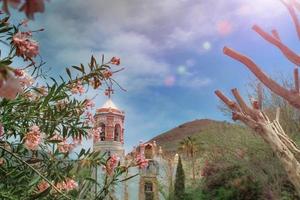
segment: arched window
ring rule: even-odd
[[[152,200],[154,199],[153,188],[153,183],[151,182],[147,182],[149,181],[145,182],[144,188],[145,194],[145,200]]]
[[[105,124],[103,123],[101,123],[100,126],[101,127],[100,138],[101,141],[105,141]]]
[[[153,149],[151,144],[147,144],[145,147],[145,158],[148,159],[153,159]]]
[[[121,131],[121,126],[118,124],[115,125],[114,134],[114,141],[120,141]]]

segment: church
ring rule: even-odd
[[[165,159],[163,153],[162,148],[156,145],[155,141],[147,143],[140,143],[133,151],[126,155],[125,156],[124,143],[124,131],[125,113],[115,105],[109,95],[108,99],[103,105],[103,106],[96,110],[96,113],[94,117],[96,122],[96,127],[101,127],[100,140],[94,143],[93,149],[105,152],[109,155],[116,155],[120,158],[120,162],[126,162],[126,160],[138,153],[142,153],[148,161],[148,165],[145,169],[131,168],[127,176],[127,178],[138,173],[139,175],[114,187],[114,194],[110,195],[116,200],[163,200],[169,192],[174,178],[174,162],[169,159]],[[103,173],[101,173],[101,169],[96,169],[93,175],[100,184],[103,178]]]

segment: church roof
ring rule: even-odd
[[[100,109],[105,108],[110,108],[118,110],[120,109],[115,105],[111,99],[108,99],[103,105]]]

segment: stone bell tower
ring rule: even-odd
[[[96,110],[95,119],[96,123],[96,127],[101,127],[100,140],[94,143],[94,150],[100,150],[101,152],[105,152],[109,155],[114,154],[118,156],[122,161],[124,157],[124,150],[123,146],[124,142],[124,119],[125,117],[124,112],[119,109],[113,102],[111,98],[111,94],[113,90],[109,87],[106,91],[108,95],[108,99],[103,105],[103,106]]]
[[[124,119],[125,117],[124,112],[119,109],[113,102],[111,98],[113,91],[110,86],[106,90],[106,94],[108,97],[107,101],[103,105],[103,106],[97,109],[94,117],[95,121],[95,128],[101,128],[100,134],[100,138],[98,141],[94,141],[94,145],[93,148],[95,151],[99,151],[106,154],[107,158],[111,155],[115,155],[120,158],[120,162],[124,162],[125,158],[125,153],[123,145],[124,143]],[[121,184],[117,185],[113,185],[113,189],[110,193],[110,197],[114,200],[119,200],[124,199],[123,194],[124,196],[124,186]],[[98,183],[102,183],[105,172],[100,168],[96,168],[93,172],[93,176]],[[99,186],[96,185],[92,192],[96,195],[99,190]]]

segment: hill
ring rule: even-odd
[[[236,124],[208,119],[201,119],[182,124],[174,128],[151,139],[150,141],[155,140],[158,145],[162,146],[165,156],[171,158],[177,153],[181,155],[186,176],[186,183],[188,192],[192,197],[189,199],[217,199],[210,195],[214,195],[218,196],[225,191],[226,195],[233,194],[237,191],[241,194],[245,195],[251,199],[300,199],[296,196],[296,192],[290,183],[281,165],[269,146],[265,143],[261,137],[246,127],[240,124]],[[184,150],[180,149],[180,141],[189,136],[195,139],[195,147],[196,151],[194,161],[188,156]],[[236,185],[231,189],[229,185],[238,180],[241,184],[240,180],[244,180],[243,184],[240,185],[238,191]],[[209,198],[203,198],[203,191],[208,193]],[[238,199],[236,198],[222,198],[221,199]],[[205,172],[205,178],[200,174]],[[260,198],[256,198],[255,194],[260,196]],[[195,174],[195,180],[193,180],[193,174]]]
[[[234,124],[222,121],[218,121],[209,119],[196,119],[198,120],[191,121],[180,125],[151,139],[150,141],[154,141],[163,148],[166,153],[175,153],[178,149],[180,141],[189,136],[197,138],[200,143],[206,143],[212,140],[214,141],[226,132],[234,133],[235,134],[239,134],[239,132],[245,132],[249,133],[248,129],[244,127]],[[202,139],[199,141],[200,137]]]

